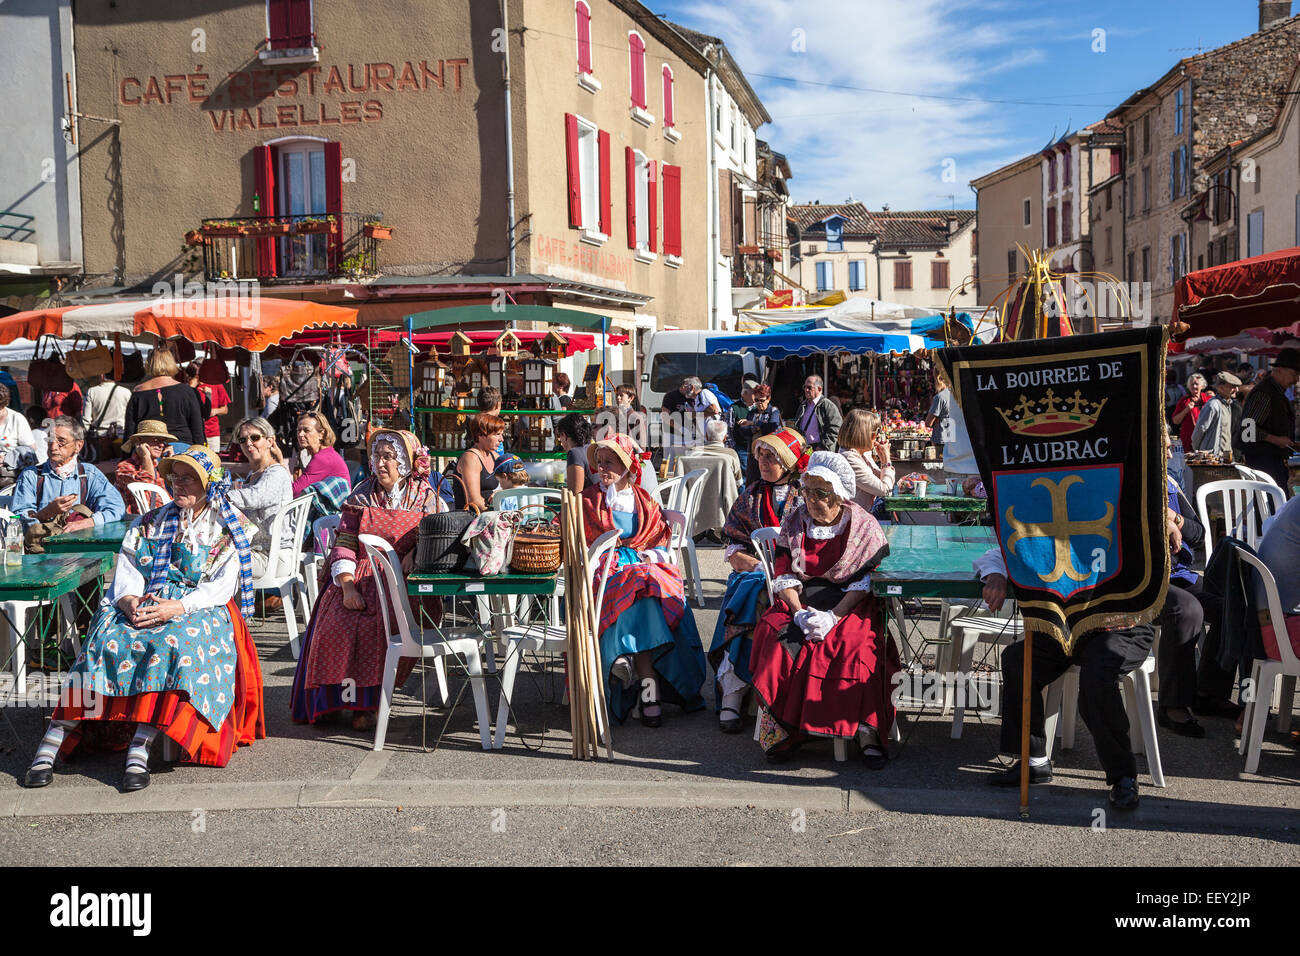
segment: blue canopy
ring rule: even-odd
[[[939,348],[944,346],[944,339],[912,334],[878,334],[814,328],[804,331],[765,332],[759,335],[742,335],[712,336],[707,340],[706,354],[715,354],[747,351],[774,359],[830,353],[867,354],[910,353],[926,348]]]

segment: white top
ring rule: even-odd
[[[37,444],[30,426],[25,417],[17,412],[12,408],[7,408],[4,413],[4,420],[0,424],[0,453],[22,447],[37,449]]]
[[[84,426],[90,427],[98,421],[100,429],[107,429],[115,425],[124,430],[126,409],[132,393],[131,390],[113,381],[107,381],[91,387],[87,392],[83,408],[82,422]]]
[[[237,550],[231,548],[217,560],[216,564],[202,575],[198,586],[181,600],[186,612],[225,605],[234,595],[239,585],[239,563]],[[125,536],[107,599],[114,604],[127,595],[142,597],[146,594],[147,582],[135,563],[135,554],[142,540],[141,517],[137,517]],[[183,512],[176,541],[185,541],[191,548],[209,548],[216,544],[226,530],[217,513],[210,506],[194,521],[187,521]]]

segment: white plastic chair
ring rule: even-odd
[[[1243,480],[1263,482],[1277,486],[1277,483],[1273,477],[1267,473],[1259,470],[1253,469],[1241,464],[1233,464],[1235,468]]]
[[[302,557],[307,518],[313,499],[312,494],[304,494],[285,505],[274,517],[270,533],[270,549],[265,573],[252,581],[253,590],[275,590],[281,598],[293,656],[296,660],[300,655],[299,635],[294,606],[296,601],[301,600],[304,620],[309,616],[306,587],[302,572]]]
[[[148,482],[129,482],[128,491],[132,496],[141,514],[146,513],[156,508],[171,502],[172,498],[167,489],[160,485]]]
[[[304,616],[309,618],[319,596],[319,589],[318,585],[320,570],[333,546],[342,515],[335,514],[319,518],[313,522],[311,539],[312,551],[304,550],[302,558],[302,574],[307,604]]]
[[[1209,499],[1216,496],[1222,503],[1226,533],[1254,548],[1258,546],[1264,522],[1281,510],[1286,500],[1284,491],[1274,483],[1243,480],[1223,480],[1208,483],[1196,490],[1196,505],[1200,522],[1205,528],[1204,547],[1205,559],[1208,563],[1214,544],[1214,535],[1209,514]]]
[[[684,508],[679,509],[684,515],[686,523],[681,545],[683,552],[682,568],[688,594],[693,590],[696,607],[704,607],[700,569],[694,539],[692,535],[700,502],[704,489],[704,483],[709,473],[704,469],[696,469],[683,476],[687,489]]]
[[[411,611],[399,558],[386,540],[373,535],[361,534],[359,541],[371,563],[388,640],[381,694],[373,750],[383,750],[389,720],[397,670],[402,657],[439,658],[455,653],[464,660],[471,684],[483,750],[490,750],[492,745],[484,676],[482,670],[478,638],[467,634],[472,629],[456,629],[449,638],[437,629],[423,629],[418,626]]]
[[[991,612],[981,600],[965,604],[944,599],[941,604],[938,639],[941,659],[943,645],[947,640],[947,664],[940,660],[939,671],[945,675],[944,684],[944,714],[952,709],[953,717],[950,739],[961,739],[966,708],[965,703],[957,698],[954,680],[957,673],[969,677],[973,664],[974,650],[979,643],[1010,644],[1023,637],[1023,622],[1018,619],[1013,600],[1007,599],[999,612]],[[969,700],[969,694],[964,694],[964,699]]]
[[[686,516],[679,511],[664,509],[662,514],[670,529],[670,541],[667,550],[670,562],[675,566],[681,567],[681,551],[684,546],[683,541],[688,537]]]
[[[1142,664],[1122,677],[1130,729],[1130,746],[1133,753],[1145,753],[1149,770],[1154,786],[1162,788],[1166,786],[1158,745],[1151,682],[1156,670],[1156,656],[1152,652]],[[1045,725],[1047,757],[1051,757],[1059,720],[1062,749],[1073,749],[1077,722],[1077,704],[1079,689],[1079,668],[1077,664],[1046,688]]]
[[[1282,677],[1279,711],[1275,728],[1279,733],[1289,730],[1296,679],[1300,674],[1300,663],[1291,644],[1275,577],[1258,557],[1239,549],[1237,553],[1240,559],[1255,569],[1263,583],[1270,620],[1273,626],[1280,659],[1255,659],[1252,672],[1253,695],[1246,705],[1238,752],[1246,755],[1245,769],[1246,773],[1257,773],[1264,730],[1277,678]]]
[[[681,499],[685,494],[687,487],[685,481],[685,476],[679,475],[660,482],[657,488],[657,494],[660,500],[662,508],[678,511],[684,511],[684,503]]]

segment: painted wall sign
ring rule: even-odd
[[[178,105],[195,105],[208,114],[214,132],[337,125],[380,121],[384,117],[383,101],[374,97],[379,94],[423,93],[433,89],[458,93],[463,90],[463,71],[470,61],[466,58],[449,59],[295,67],[257,68],[222,74],[209,74],[200,67],[191,73],[123,77],[119,85],[119,104],[126,107],[168,107]],[[265,102],[272,98],[293,98],[306,96],[332,100],[293,104]],[[371,98],[359,99],[356,94],[371,94]]]

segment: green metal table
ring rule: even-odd
[[[485,598],[492,630],[490,634],[478,624],[486,650],[485,675],[499,677],[500,696],[492,734],[492,749],[503,749],[510,708],[510,700],[525,641],[512,638],[507,642],[503,631],[507,614],[504,598],[510,596],[546,597],[556,593],[557,574],[526,574],[510,573],[488,576],[412,572],[407,575],[408,596],[428,596],[474,598]],[[494,646],[503,645],[505,656],[504,668],[498,672]],[[543,624],[542,635],[548,633]]]
[[[949,521],[964,524],[978,524],[988,513],[987,500],[938,492],[933,492],[925,496],[907,495],[892,495],[884,497],[884,509],[894,515],[896,521],[905,521],[910,516],[920,513],[946,514]]]
[[[20,566],[0,566],[0,630],[8,647],[8,654],[0,664],[0,672],[12,668],[16,695],[26,695],[27,635],[29,623],[33,626],[43,668],[46,639],[53,628],[58,632],[75,627],[76,609],[71,602],[75,599],[81,601],[85,610],[90,612],[102,591],[102,581],[113,565],[114,555],[107,552],[85,554],[58,553],[39,555],[25,555]],[[97,584],[93,596],[80,594],[79,590],[84,584]],[[35,620],[28,622],[29,611],[36,611]],[[7,695],[4,704],[13,702]]]
[[[872,589],[878,596],[889,598],[924,597],[980,597],[982,585],[971,563],[990,548],[998,546],[992,528],[979,526],[894,525],[885,529],[890,553],[872,575]]]
[[[56,553],[82,553],[107,552],[115,555],[120,549],[123,540],[133,520],[123,520],[48,537],[43,543],[47,552]]]

